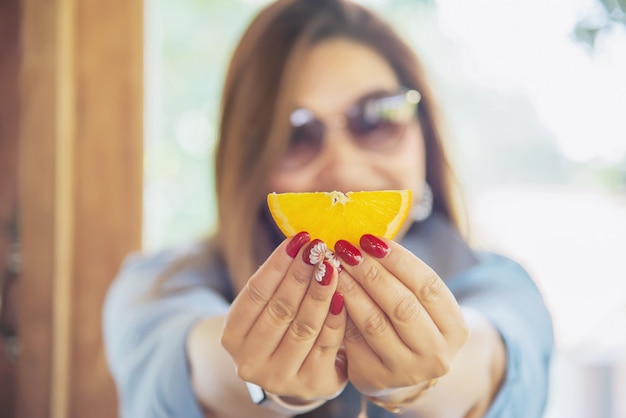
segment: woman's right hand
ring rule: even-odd
[[[249,280],[232,304],[226,318],[220,342],[235,362],[238,376],[245,381],[253,383],[274,394],[303,401],[332,398],[344,388],[347,382],[345,354],[341,348],[345,330],[347,314],[341,303],[341,295],[335,296],[338,271],[327,261],[322,262],[327,270],[325,274],[319,272],[320,264],[311,265],[307,262],[311,248],[320,241],[309,243],[309,234],[303,232],[281,243]],[[334,309],[330,313],[331,301]]]

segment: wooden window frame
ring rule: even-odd
[[[21,0],[20,43],[21,47],[18,182],[22,264],[18,312],[20,348],[17,389],[17,417],[117,417],[115,389],[106,365],[102,343],[101,308],[107,290],[125,255],[141,248],[143,180],[143,2],[136,0],[118,2],[61,0]]]

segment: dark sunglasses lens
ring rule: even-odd
[[[283,160],[283,166],[289,168],[293,168],[302,166],[313,160],[321,150],[325,127],[323,123],[319,120],[310,112],[303,109],[298,109],[292,113],[291,118],[292,129],[290,139],[285,156]]]
[[[415,104],[409,103],[405,100],[403,95],[390,96],[375,98],[369,98],[359,103],[348,112],[348,127],[351,133],[361,146],[372,149],[384,149],[392,146],[397,143],[404,133],[406,126],[413,117],[415,113]]]

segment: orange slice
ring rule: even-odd
[[[410,190],[384,190],[341,193],[337,191],[328,192],[294,193],[270,193],[267,197],[267,201],[270,212],[279,229],[288,237],[292,236],[301,231],[308,231],[312,239],[319,238],[330,246],[334,246],[335,242],[342,239],[357,245],[361,236],[366,233],[391,239],[397,234],[408,216],[412,194]]]

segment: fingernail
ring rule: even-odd
[[[332,277],[334,269],[332,265],[326,261],[321,262],[323,263],[318,264],[316,270],[315,274],[315,278],[321,285],[326,286],[331,282]]]
[[[286,251],[291,258],[295,258],[299,251],[302,246],[310,240],[310,236],[308,232],[302,231],[292,237],[291,241],[287,244]]]
[[[316,240],[311,241],[305,251],[304,251],[302,256],[305,263],[311,265],[315,265],[321,263],[325,259],[326,253],[327,248],[325,243],[318,239],[314,239]]]
[[[369,234],[364,234],[360,239],[360,247],[366,252],[374,257],[379,258],[384,258],[389,252],[389,248],[387,244],[379,238],[373,235]]]
[[[361,252],[354,246],[347,241],[343,240],[340,240],[335,243],[335,252],[343,261],[352,266],[356,266],[361,262],[362,258]]]
[[[335,292],[331,300],[330,307],[330,313],[334,315],[338,315],[342,312],[344,304],[344,297],[342,293],[336,292]]]

